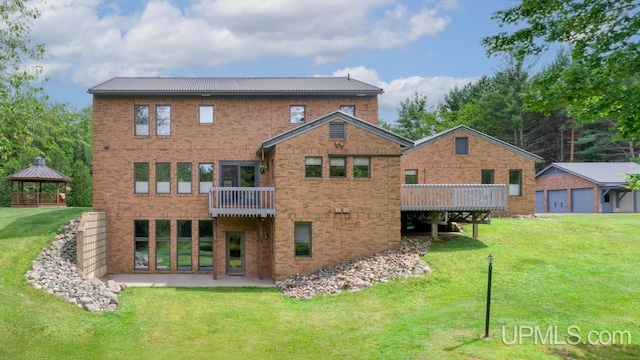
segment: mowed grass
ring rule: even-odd
[[[631,359],[640,357],[640,284],[638,215],[586,216],[562,216],[533,219],[494,219],[492,225],[481,226],[479,240],[463,237],[449,238],[433,244],[425,258],[435,272],[424,277],[386,283],[358,292],[322,297],[304,301],[285,298],[275,289],[236,288],[129,288],[120,298],[120,306],[115,313],[89,313],[32,287],[26,281],[24,274],[43,246],[52,240],[59,225],[84,210],[70,208],[51,210],[0,209],[0,359],[198,359],[202,358],[219,359],[460,359],[593,359],[606,358]],[[623,346],[560,345],[536,344],[532,338],[523,339],[523,344],[504,345],[501,333],[503,325],[506,330],[506,341],[514,341],[513,326],[539,327],[544,333],[550,325],[557,328],[557,342],[565,341],[568,327],[577,326],[584,341],[590,331],[629,331],[632,344]],[[488,253],[495,255],[493,279],[490,338],[483,340],[486,299]]]

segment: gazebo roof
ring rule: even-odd
[[[17,181],[21,181],[66,182],[72,181],[71,178],[56,171],[46,166],[44,158],[36,157],[34,160],[33,166],[20,171],[5,177],[6,180]]]

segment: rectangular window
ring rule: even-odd
[[[404,183],[407,184],[418,184],[418,173],[417,169],[409,169],[405,170],[405,179]]]
[[[170,135],[171,131],[171,110],[170,106],[166,105],[156,106],[156,135],[162,136],[166,136]]]
[[[192,220],[177,220],[177,269],[180,271],[188,271],[192,269],[191,263],[192,257]]]
[[[149,163],[135,163],[134,166],[135,179],[134,192],[138,194],[149,194]]]
[[[347,114],[355,117],[355,105],[340,105],[340,111],[341,111]]]
[[[521,196],[522,194],[522,187],[521,170],[509,170],[509,196]]]
[[[213,186],[213,163],[200,163],[199,166],[199,193],[204,194],[209,192],[209,188]]]
[[[156,246],[156,270],[170,270],[170,263],[171,265],[170,256],[171,251],[170,246],[170,220],[156,220],[156,230],[155,234]]]
[[[149,270],[149,220],[134,220],[134,249],[134,270]]]
[[[305,177],[310,178],[322,178],[322,157],[305,157]]]
[[[291,123],[296,124],[301,124],[305,122],[305,106],[303,105],[291,105],[290,108],[290,119]]]
[[[494,170],[492,169],[482,169],[481,172],[481,184],[494,184]]]
[[[346,137],[346,124],[344,123],[330,123],[329,126],[329,138],[332,139],[345,139]]]
[[[198,224],[198,269],[201,271],[208,271],[213,270],[213,232],[214,230],[213,225],[213,221],[205,220],[200,220]]]
[[[330,177],[346,177],[346,158],[340,157],[333,157],[329,159],[330,161]]]
[[[167,194],[171,192],[170,179],[170,163],[156,163],[156,194]]]
[[[134,130],[134,135],[139,136],[150,136],[149,125],[150,121],[149,120],[149,106],[145,105],[135,105],[134,108],[134,123],[135,127]]]
[[[455,140],[455,154],[458,155],[468,155],[468,137],[456,137]]]
[[[354,157],[353,162],[353,168],[354,178],[370,178],[370,157]]]
[[[203,105],[199,106],[199,123],[202,124],[210,124],[214,123],[214,106],[212,105]]]
[[[177,166],[178,188],[178,193],[188,194],[192,193],[192,163],[178,163]]]
[[[311,237],[312,239],[311,223],[305,222],[296,222],[294,225],[294,236],[295,256],[311,256]]]

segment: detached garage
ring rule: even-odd
[[[626,163],[553,163],[536,174],[536,212],[541,213],[619,213],[640,212],[640,197],[637,192],[629,191],[624,174],[640,173],[640,164],[628,162]]]

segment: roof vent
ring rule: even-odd
[[[45,164],[45,159],[44,159],[40,157],[36,157],[33,162],[34,166],[42,165],[43,167]]]

